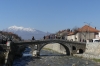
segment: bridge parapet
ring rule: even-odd
[[[28,44],[35,44],[48,43],[53,42],[56,43],[61,43],[61,42],[65,43],[63,42],[68,43],[81,44],[87,44],[83,42],[70,41],[66,40],[54,39],[52,40],[48,39],[46,40],[33,40],[25,42],[25,41],[14,42],[14,44],[21,45],[25,44],[23,45]]]

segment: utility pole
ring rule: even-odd
[[[86,23],[88,26],[88,39],[90,39],[90,32],[89,27],[92,22],[89,23],[85,22],[83,23]]]
[[[48,36],[48,32],[47,30],[47,34]]]

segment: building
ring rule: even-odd
[[[57,37],[57,38],[62,39],[62,38],[67,39],[67,34],[71,31],[67,30],[63,30],[61,31],[60,31],[56,33]]]
[[[67,36],[67,40],[75,41],[86,42],[87,40],[92,41],[92,39],[97,38],[97,37],[99,33],[99,29],[98,31],[97,29],[87,25],[86,25],[81,28],[77,29],[77,32],[70,32]],[[99,35],[99,36],[100,36],[100,35]]]

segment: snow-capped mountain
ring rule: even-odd
[[[27,28],[15,26],[10,26],[12,27],[8,27],[8,30],[21,31],[26,31],[31,32],[35,32],[36,30],[31,28]]]
[[[4,31],[16,33],[14,34],[17,34],[23,38],[21,39],[31,39],[34,35],[35,39],[39,39],[43,38],[44,35],[47,35],[47,33],[39,30],[37,30],[33,28],[27,28],[15,26],[11,26],[11,27],[6,28],[8,29],[4,29]],[[50,34],[50,33],[49,32],[49,34]]]

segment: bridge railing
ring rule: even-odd
[[[33,44],[37,43],[35,44],[39,43],[39,44],[43,43],[47,42],[45,43],[52,42],[58,43],[61,42],[71,43],[80,44],[85,44],[87,43],[83,42],[71,41],[59,39],[47,39],[43,40],[36,40],[24,41],[19,41],[13,42],[13,44],[18,45],[24,45]]]

